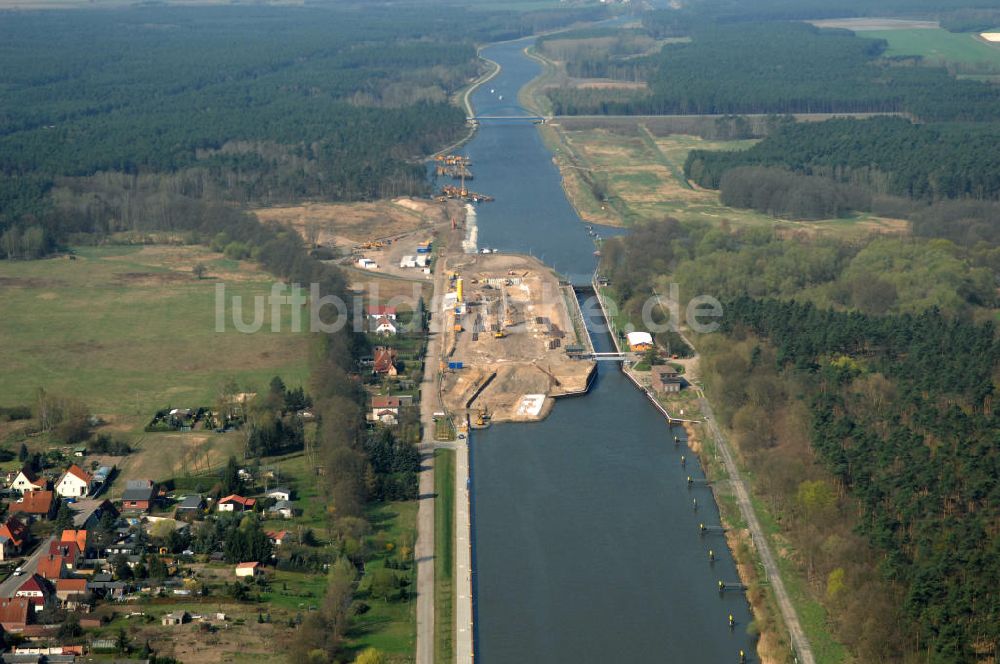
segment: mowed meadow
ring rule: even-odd
[[[140,430],[158,408],[212,406],[226,383],[234,379],[242,389],[263,389],[272,376],[279,375],[290,385],[301,385],[307,376],[308,334],[291,332],[287,306],[281,332],[273,333],[268,323],[256,334],[236,332],[228,308],[226,332],[217,332],[215,318],[216,283],[225,283],[227,296],[243,295],[246,321],[252,320],[250,309],[254,295],[269,295],[274,279],[250,263],[231,261],[200,246],[134,246],[86,247],[77,249],[74,260],[64,256],[36,261],[0,261],[0,365],[3,369],[0,385],[0,406],[30,404],[37,389],[82,401],[91,411],[123,429]],[[208,269],[200,280],[193,272],[197,263]]]

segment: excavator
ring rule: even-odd
[[[477,412],[475,418],[475,423],[477,427],[483,427],[488,426],[491,420],[491,415],[490,415],[486,406],[482,406]]]

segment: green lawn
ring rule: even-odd
[[[304,383],[307,376],[307,333],[291,334],[287,311],[282,333],[272,333],[267,323],[259,333],[245,334],[235,330],[229,317],[225,332],[216,332],[216,283],[225,283],[227,295],[241,295],[247,307],[255,296],[269,294],[273,279],[249,263],[237,264],[199,246],[81,247],[75,260],[63,257],[34,261],[0,261],[0,297],[4,303],[0,323],[0,364],[5,370],[0,386],[0,405],[29,404],[36,388],[82,400],[93,412],[141,428],[155,409],[170,405],[195,407],[214,403],[226,379],[234,378],[242,385],[261,390],[276,373],[292,386]],[[208,266],[208,278],[197,280],[190,271],[195,263]]]
[[[412,557],[412,549],[416,535],[417,501],[383,503],[374,507],[369,515],[375,526],[375,532],[369,541],[380,552],[366,564],[365,573],[359,584],[359,594],[371,609],[355,618],[348,636],[348,647],[358,651],[371,647],[396,657],[398,661],[413,661],[416,644],[416,575]],[[396,570],[397,575],[407,581],[407,599],[384,600],[366,596],[375,570],[383,566],[391,558],[399,561],[400,549],[408,545],[410,552],[406,569]],[[392,544],[392,552],[388,549],[387,544]]]
[[[455,451],[441,449],[435,453],[435,572],[435,649],[436,661],[447,662],[454,658],[454,624],[453,611],[454,589],[454,510]]]
[[[978,40],[974,34],[964,33],[952,33],[942,29],[903,29],[899,30],[873,31],[862,31],[858,36],[885,39],[889,44],[886,56],[898,56],[919,55],[929,60],[968,64],[977,63],[989,63],[1000,68],[1000,46],[993,46]]]
[[[295,494],[295,505],[302,513],[296,516],[293,523],[295,527],[311,528],[319,539],[326,539],[328,518],[326,514],[327,504],[325,497],[321,494],[317,481],[318,477],[313,470],[307,456],[303,451],[278,458],[269,458],[262,460],[262,465],[275,469],[280,473],[280,483],[291,486]],[[290,521],[278,519],[264,521],[264,528],[277,530],[289,529]]]

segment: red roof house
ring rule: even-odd
[[[0,599],[0,624],[6,632],[18,632],[23,630],[29,622],[34,612],[29,610],[31,603],[25,598],[12,598],[8,599]]]
[[[391,348],[382,346],[374,347],[373,358],[373,373],[381,375],[397,376],[396,362],[397,358],[397,352]]]
[[[265,531],[267,536],[272,543],[278,546],[282,545],[283,541],[287,538],[289,534],[288,531],[283,530],[279,531]]]
[[[15,512],[20,512],[42,518],[49,518],[54,514],[56,505],[54,491],[46,490],[26,492],[23,497],[15,503],[11,505],[11,510]]]
[[[38,564],[35,574],[44,578],[54,580],[58,579],[65,575],[66,569],[66,565],[65,560],[62,556],[50,554],[42,557]]]
[[[240,512],[248,510],[253,510],[256,504],[256,499],[252,498],[247,498],[234,494],[219,499],[218,506],[218,511]]]
[[[62,531],[60,541],[63,543],[75,543],[80,552],[86,552],[88,535],[88,531],[84,529],[75,530],[73,529],[67,529]]]
[[[77,563],[83,554],[76,541],[68,541],[58,542],[52,541],[49,546],[48,555],[61,559],[62,562],[66,569],[72,569],[76,567]]]
[[[36,573],[29,576],[18,588],[15,592],[15,597],[24,597],[33,605],[36,611],[42,610],[50,599],[52,595],[52,591],[51,586],[45,578]]]
[[[9,517],[0,527],[0,560],[5,560],[14,555],[18,555],[21,551],[27,539],[28,533],[26,525],[14,517]]]
[[[84,497],[89,493],[93,480],[92,475],[73,463],[60,478],[55,485],[55,490],[59,495],[69,497]]]
[[[77,579],[58,579],[55,584],[56,597],[64,603],[70,602],[74,596],[82,596],[87,594],[87,580],[82,578]]]
[[[397,316],[397,311],[395,307],[379,305],[368,307],[368,317],[373,319],[386,318],[391,320],[395,320]]]

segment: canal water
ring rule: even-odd
[[[737,662],[739,650],[752,651],[746,630],[750,615],[741,592],[718,593],[718,580],[737,581],[734,564],[721,534],[700,535],[699,524],[718,525],[719,513],[705,485],[688,486],[686,477],[704,478],[680,428],[672,429],[613,362],[601,362],[590,394],[560,401],[545,422],[530,424],[502,424],[475,433],[472,445],[472,478],[476,660],[487,664],[649,662],[685,664]],[[464,151],[473,161],[474,189],[497,197],[495,202],[478,206],[479,246],[533,254],[576,281],[588,281],[596,262],[592,240],[564,196],[557,171],[533,124],[521,120],[485,121]],[[502,73],[473,93],[472,101],[478,115],[529,115],[516,104],[517,91],[539,72],[539,65],[522,54],[526,41],[490,46],[483,55],[501,64]],[[594,306],[584,306],[598,352],[614,350]],[[732,631],[727,624],[730,613],[738,622]]]

